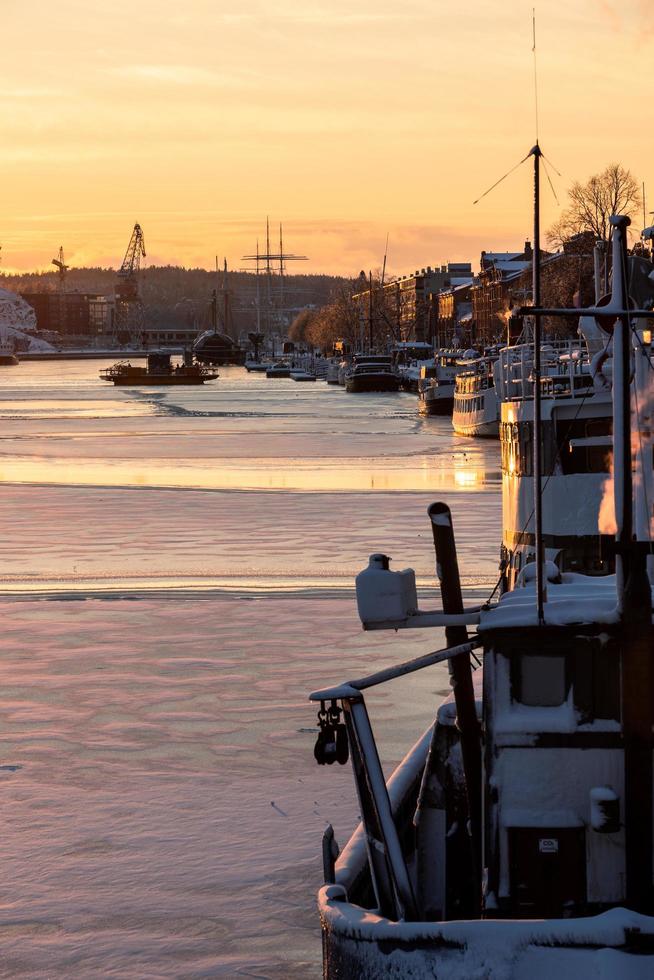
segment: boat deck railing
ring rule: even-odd
[[[564,395],[573,397],[586,392],[590,382],[588,357],[585,345],[579,340],[567,339],[559,341],[549,341],[541,346],[542,373],[542,391],[544,395]],[[534,351],[533,344],[527,343],[501,349],[495,371],[498,394],[502,402],[526,400],[533,398],[533,373]],[[584,378],[582,384],[576,379]]]
[[[411,880],[392,811],[390,799],[364,697],[363,691],[459,656],[470,654],[483,643],[476,635],[467,642],[388,667],[366,676],[314,692],[310,696],[310,700],[321,704],[318,716],[320,729],[315,755],[320,763],[347,762],[347,752],[343,751],[343,739],[347,739],[359,802],[373,889],[380,914],[396,921],[401,919],[414,920],[419,916]]]

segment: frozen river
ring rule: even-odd
[[[433,549],[425,508],[440,498],[452,506],[466,598],[485,597],[495,584],[500,533],[499,445],[455,437],[447,420],[418,418],[415,395],[347,395],[343,389],[247,375],[243,368],[220,369],[221,379],[201,389],[116,390],[96,379],[104,361],[63,361],[0,369],[0,526],[2,530],[0,700],[0,977],[243,977],[306,980],[320,976],[320,939],[313,896],[321,881],[320,835],[329,820],[344,844],[357,814],[350,768],[317,768],[312,756],[316,715],[305,697],[310,690],[444,645],[440,629],[390,635],[361,633],[353,598],[353,578],[372,552],[384,550],[398,567],[415,566],[422,595],[433,594]],[[427,724],[447,685],[447,670],[440,666],[377,690],[367,698],[386,767],[391,768]]]

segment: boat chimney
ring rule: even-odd
[[[481,787],[482,783],[481,764],[481,731],[477,715],[470,657],[468,653],[450,659],[449,666],[459,731],[470,823],[473,878],[473,914],[479,915],[481,901]],[[429,506],[428,513],[431,523],[436,557],[436,572],[440,583],[443,611],[449,614],[462,614],[464,610],[451,512],[447,504],[438,502]],[[445,629],[448,648],[457,646],[468,641],[466,626],[450,626]]]

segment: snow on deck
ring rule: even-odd
[[[615,575],[591,577],[573,573],[562,573],[561,583],[547,582],[547,600],[544,606],[545,624],[560,626],[596,623],[603,624],[613,624],[619,621],[617,606]],[[525,585],[503,595],[496,608],[481,613],[479,632],[516,627],[534,627],[538,625],[536,605],[536,592],[535,581],[529,580]]]

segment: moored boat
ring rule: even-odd
[[[290,364],[286,362],[277,362],[268,367],[265,372],[267,378],[290,378],[292,368]]]
[[[193,350],[196,360],[211,365],[244,365],[246,358],[246,351],[237,344],[230,336],[215,329],[211,329],[200,334],[193,345]]]
[[[463,371],[456,376],[453,403],[452,420],[453,428],[458,434],[468,436],[497,438],[499,434],[499,402],[495,386],[493,367],[497,358],[493,356],[486,356],[463,363]]]
[[[463,352],[455,351],[440,350],[436,354],[432,365],[422,364],[418,385],[418,399],[419,411],[423,414],[441,416],[451,416],[453,411],[455,382],[456,376],[465,369],[465,362],[461,360]]]
[[[502,571],[500,601],[468,610],[463,606],[451,515],[445,503],[428,508],[444,608],[435,612],[419,610],[413,571],[390,572],[388,557],[374,554],[356,582],[359,614],[365,629],[445,627],[447,648],[310,695],[319,705],[318,763],[346,762],[349,749],[363,824],[337,859],[331,830],[323,841],[325,884],[319,894],[325,980],[443,977],[453,980],[531,980],[535,977],[606,977],[644,980],[654,973],[654,847],[653,766],[654,678],[651,569],[654,478],[652,471],[654,374],[651,339],[652,310],[630,308],[625,277],[627,218],[612,218],[614,278],[610,303],[601,310],[614,327],[611,383],[612,437],[556,433],[559,451],[612,451],[611,474],[603,468],[604,499],[612,503],[612,567],[574,570],[564,545],[550,558],[541,520],[547,470],[547,433],[558,420],[541,413],[540,344],[534,347],[532,438],[533,513],[526,516],[534,534],[533,553],[509,579]],[[448,660],[454,692],[386,785],[365,703],[366,689]],[[574,514],[584,508],[588,478],[594,478],[591,456],[577,483],[561,487],[559,520],[575,538]],[[510,473],[513,431],[503,429],[503,468]],[[541,380],[569,400],[556,373]],[[515,501],[503,496],[505,520]],[[473,677],[473,657],[484,664]],[[553,313],[538,305],[535,318]],[[595,308],[562,315],[598,314]]]
[[[350,393],[371,392],[399,392],[400,382],[397,373],[393,370],[391,357],[386,355],[355,355],[354,362],[345,375],[345,383],[346,391]]]

